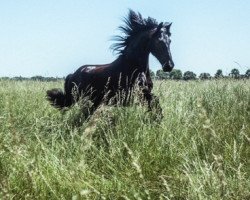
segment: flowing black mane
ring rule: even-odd
[[[140,13],[136,13],[132,10],[129,10],[128,16],[123,20],[125,24],[124,26],[120,26],[119,29],[123,34],[126,34],[123,36],[115,36],[114,35],[113,40],[117,41],[117,43],[115,43],[110,47],[112,48],[114,52],[118,52],[118,54],[122,54],[125,48],[134,38],[139,33],[146,31],[151,30],[157,27],[158,25],[157,21],[153,18],[149,17],[146,19],[142,18],[141,14]]]

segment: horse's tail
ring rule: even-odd
[[[69,80],[71,76],[71,74],[67,76],[65,82],[65,91],[64,93],[61,89],[55,88],[47,91],[47,99],[51,104],[53,106],[59,109],[63,109],[64,107],[68,107],[72,105],[72,99],[69,86],[68,87]]]
[[[52,104],[51,105],[57,108],[61,109],[65,107],[66,107],[66,96],[62,90],[60,89],[55,89],[57,88],[49,90],[47,92],[47,97],[48,101]]]

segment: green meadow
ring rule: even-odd
[[[159,120],[157,111],[147,112],[146,106],[140,103],[136,98],[131,106],[126,107],[116,106],[101,106],[90,119],[84,120],[82,113],[83,105],[77,104],[67,111],[59,111],[52,107],[45,98],[46,90],[57,87],[63,87],[63,82],[16,81],[0,80],[0,199],[71,199],[75,200],[82,199],[127,199],[167,199],[184,200],[209,199],[214,200],[227,199],[250,200],[250,80],[229,80],[191,81],[154,81],[154,93],[159,97],[165,118]]]

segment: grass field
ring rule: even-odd
[[[136,102],[130,107],[120,107],[102,106],[87,123],[81,117],[80,106],[77,105],[67,112],[61,112],[51,107],[45,98],[45,90],[56,87],[62,87],[63,82],[50,83],[26,81],[22,82],[8,81],[0,81],[0,199],[126,199],[188,199],[192,200],[201,199],[229,199],[250,200],[250,80],[214,80],[210,81],[198,81],[182,82],[168,81],[155,83],[154,93],[159,96],[163,108],[164,116],[161,122],[155,120],[157,113],[146,112],[146,108]]]

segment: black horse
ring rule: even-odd
[[[174,65],[170,51],[170,31],[171,23],[164,23],[162,22],[158,24],[156,20],[150,17],[146,19],[142,18],[141,14],[133,11],[129,10],[128,16],[124,19],[125,25],[118,28],[123,32],[124,36],[116,36],[115,38],[118,42],[112,46],[114,51],[117,51],[119,54],[118,58],[110,64],[98,65],[85,65],[76,70],[73,74],[68,75],[65,80],[64,91],[57,89],[47,90],[47,97],[48,99],[54,107],[61,109],[65,107],[69,107],[77,101],[78,101],[81,96],[89,98],[93,103],[92,110],[93,111],[103,102],[107,102],[119,92],[123,91],[125,101],[129,99],[131,93],[136,83],[141,87],[144,98],[148,103],[149,109],[151,109],[151,102],[155,96],[151,92],[153,85],[150,75],[148,62],[150,52],[154,55],[162,65],[163,71],[169,72],[173,69]]]

